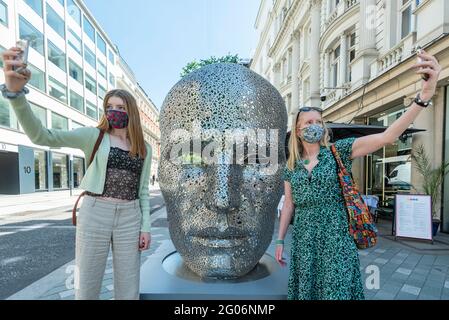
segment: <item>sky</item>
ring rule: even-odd
[[[212,56],[220,57],[229,54],[238,54],[240,58],[247,59],[251,58],[257,46],[258,37],[254,26],[259,6],[261,0],[84,0],[86,5],[112,41],[119,47],[120,53],[135,74],[137,80],[155,104],[159,110],[170,89],[179,81],[182,68],[194,60],[206,59]]]

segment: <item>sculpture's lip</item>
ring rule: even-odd
[[[197,241],[203,245],[208,247],[221,248],[228,248],[240,246],[249,238],[249,233],[246,232],[237,228],[230,227],[221,232],[218,228],[207,228],[193,232],[189,232],[189,236],[194,240]]]
[[[194,236],[193,239],[194,240],[198,241],[201,245],[208,247],[219,248],[229,248],[236,247],[240,246],[246,241],[247,237],[241,237],[237,238],[237,237],[232,238],[214,237],[202,237]]]

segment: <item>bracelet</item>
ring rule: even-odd
[[[427,101],[422,100],[420,95],[419,92],[414,100],[415,103],[420,106],[424,108],[428,108],[426,107],[433,105],[432,100],[433,99],[431,99]]]
[[[8,90],[5,84],[1,84],[3,85],[0,85],[0,90],[2,94],[2,96],[6,99],[15,99],[19,97],[29,93],[29,89],[25,87],[20,91],[18,92],[12,92]]]
[[[283,239],[280,239],[276,240],[276,245],[284,245],[284,240]]]

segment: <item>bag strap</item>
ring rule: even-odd
[[[336,148],[335,145],[332,145],[331,148],[331,150],[336,160],[339,167],[340,171],[346,175],[347,174],[347,170],[346,170],[345,166],[344,166],[339,153]]]
[[[91,164],[102,140],[105,133],[105,131],[104,130],[100,130],[100,132],[95,144],[94,147],[93,151],[90,158],[88,166]]]
[[[89,161],[88,166],[92,163],[96,153],[101,143],[104,136],[105,132],[104,130],[100,130],[100,132],[95,144]],[[72,210],[72,223],[75,227],[76,225],[76,221],[77,221],[76,217],[76,213],[79,200],[87,193],[84,190],[79,196],[75,203],[75,204]]]

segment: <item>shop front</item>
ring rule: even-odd
[[[365,186],[366,194],[374,196],[378,199],[378,207],[381,215],[392,216],[394,211],[394,199],[396,194],[407,194],[416,191],[411,183],[412,171],[412,167],[411,158],[413,135],[406,135],[391,145],[386,146],[375,152],[369,155],[365,159]],[[403,105],[400,105],[367,118],[367,124],[371,125],[388,127],[406,111]]]

